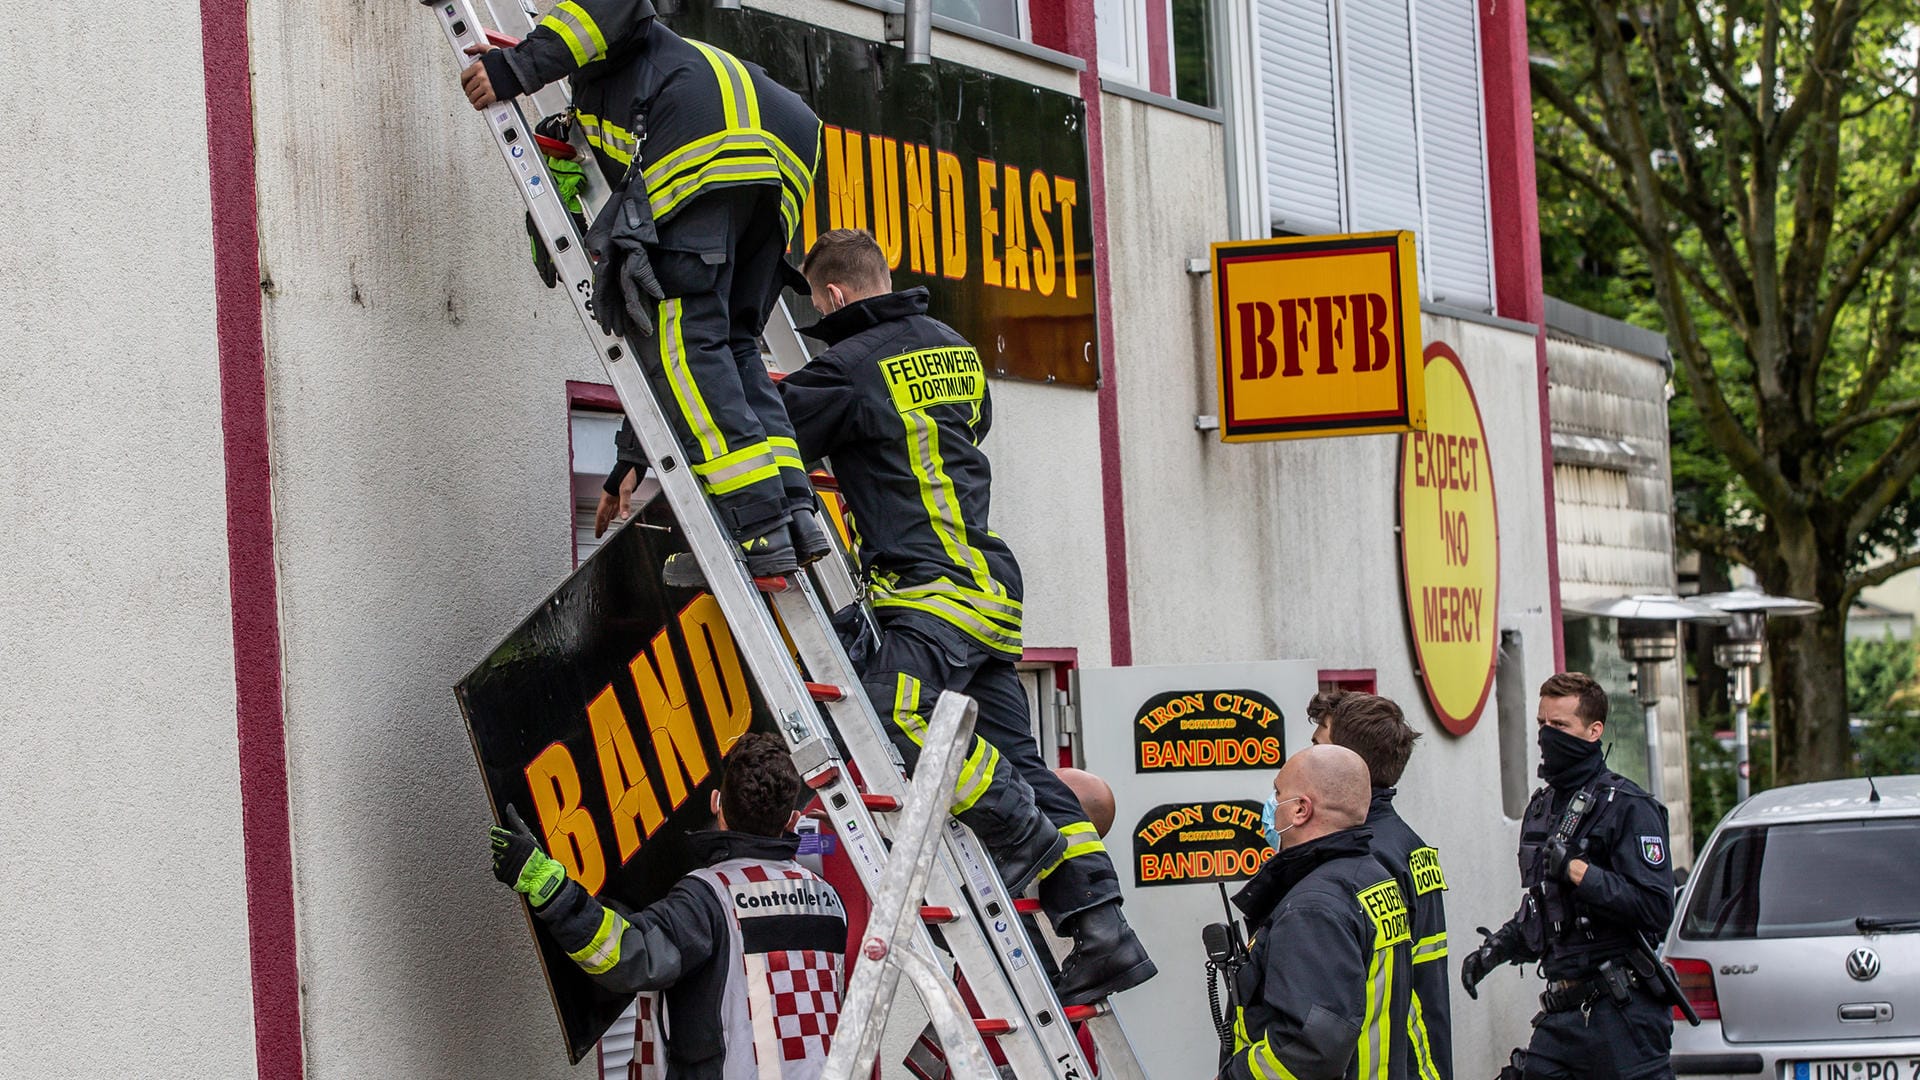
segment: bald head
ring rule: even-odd
[[[1330,745],[1311,745],[1289,758],[1275,779],[1274,789],[1281,806],[1275,823],[1292,825],[1283,835],[1284,847],[1364,824],[1369,807],[1371,790],[1369,771],[1362,757],[1344,746]]]
[[[1056,774],[1074,794],[1087,818],[1094,825],[1098,835],[1104,837],[1112,826],[1115,816],[1115,801],[1111,787],[1101,777],[1086,771],[1069,767],[1056,770]]]

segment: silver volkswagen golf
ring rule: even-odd
[[[1682,897],[1664,949],[1703,1024],[1696,1028],[1677,1022],[1673,1042],[1673,1070],[1680,1076],[1762,1077],[1766,1080],[1920,1080],[1920,776],[1805,783],[1760,793],[1734,809],[1710,837]]]

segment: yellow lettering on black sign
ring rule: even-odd
[[[894,404],[903,413],[949,404],[973,404],[983,399],[985,385],[984,367],[976,350],[966,345],[916,351],[886,359],[880,366]]]
[[[1375,950],[1382,949],[1410,940],[1410,920],[1398,883],[1388,879],[1362,891],[1356,896],[1376,927]]]
[[[1437,850],[1431,847],[1423,847],[1413,851],[1410,856],[1410,870],[1416,895],[1424,895],[1428,893],[1445,889],[1446,885],[1437,854]]]

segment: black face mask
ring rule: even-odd
[[[1598,741],[1589,741],[1550,726],[1542,726],[1538,732],[1538,742],[1541,753],[1541,762],[1537,774],[1551,784],[1558,778],[1577,772],[1601,756],[1602,750]]]

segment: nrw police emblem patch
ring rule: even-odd
[[[1656,835],[1640,836],[1640,841],[1643,858],[1649,865],[1660,866],[1665,862],[1666,855],[1664,838]]]

